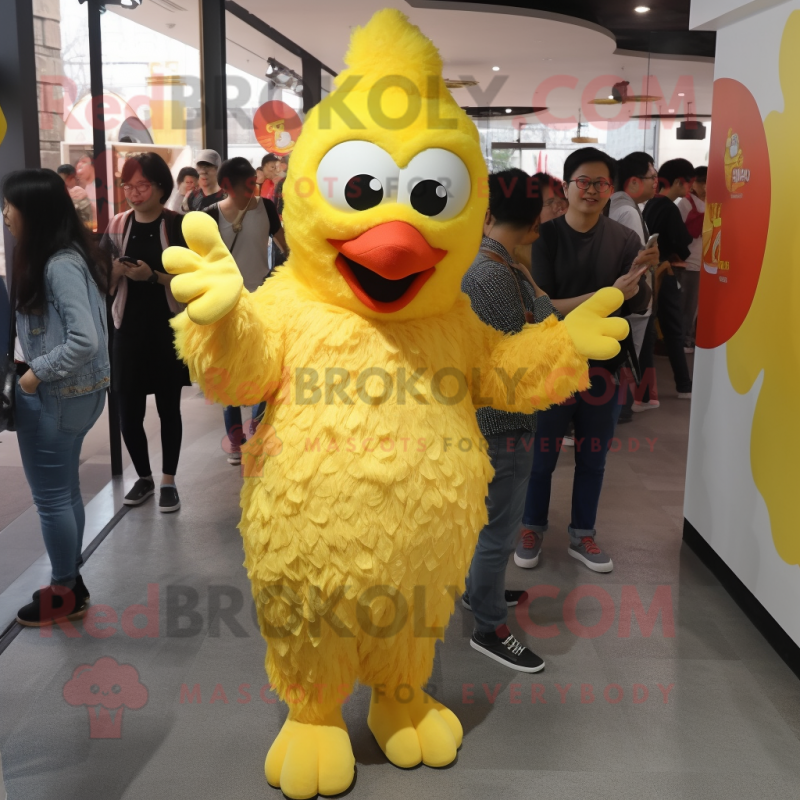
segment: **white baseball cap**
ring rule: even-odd
[[[195,161],[195,167],[201,162],[209,163],[218,168],[221,166],[222,160],[219,154],[215,150],[209,149],[198,151]]]

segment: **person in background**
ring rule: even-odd
[[[69,164],[62,164],[57,168],[57,172],[64,182],[78,214],[80,220],[88,229],[93,230],[95,225],[93,206],[85,189],[78,185],[76,168]]]
[[[181,395],[183,386],[191,385],[187,368],[176,354],[170,319],[181,310],[170,290],[171,277],[162,266],[162,252],[169,246],[186,246],[181,230],[182,216],[163,207],[175,185],[169,167],[159,155],[150,152],[129,157],[122,168],[122,187],[130,209],[117,215],[111,220],[102,244],[113,256],[111,291],[115,298],[112,310],[114,323],[112,387],[118,398],[122,434],[138,476],[137,480],[124,499],[124,505],[138,506],[155,493],[144,423],[148,395],[154,394],[161,425],[162,465],[159,511],[165,513],[179,511],[180,501],[175,481],[182,441]]]
[[[256,194],[259,198],[261,195],[261,188],[263,185],[265,178],[264,172],[260,165],[256,169]]]
[[[275,188],[280,178],[280,161],[279,157],[271,153],[267,153],[262,159],[261,164],[262,171],[264,175],[264,180],[261,186],[261,197],[268,200],[274,201]]]
[[[224,162],[219,171],[219,181],[226,194],[226,198],[206,208],[206,212],[216,221],[222,238],[235,260],[244,280],[244,286],[247,291],[254,292],[263,284],[270,271],[268,256],[271,237],[283,251],[287,247],[278,216],[272,201],[255,196],[256,172],[248,160],[239,156]],[[241,409],[235,406],[224,407],[224,418],[229,444],[228,462],[233,465],[241,465],[241,446],[247,438],[243,431]],[[252,406],[252,431],[263,413],[264,404]]]
[[[516,640],[507,627],[508,606],[517,605],[526,592],[505,590],[506,568],[517,538],[524,504],[527,481],[534,455],[532,447],[537,414],[510,413],[486,407],[477,410],[478,426],[487,443],[494,474],[488,489],[487,504],[488,522],[480,533],[461,603],[475,614],[475,625],[470,647],[519,672],[534,673],[544,668],[544,661]],[[536,322],[541,322],[555,312],[548,298],[535,286],[528,273],[510,255],[535,227],[542,209],[542,197],[538,191],[529,191],[534,182],[523,170],[514,169],[489,175],[489,202],[480,251],[462,280],[462,291],[469,296],[473,310],[485,324],[509,334],[519,333],[526,323],[526,313]]]
[[[182,206],[185,197],[193,192],[199,186],[199,175],[197,170],[193,167],[182,167],[178,174],[176,186],[165,206],[166,209],[178,213],[182,213]]]
[[[97,214],[97,195],[96,176],[93,159],[89,153],[77,160],[75,167],[76,171],[77,185],[84,190],[92,206],[92,210],[93,228],[96,224]]]
[[[681,285],[693,237],[688,231],[675,201],[687,195],[693,183],[695,170],[692,164],[684,159],[674,159],[664,163],[658,171],[660,192],[648,202],[643,212],[643,217],[651,233],[659,233],[658,245],[662,264],[669,262],[659,272],[657,279],[657,316],[672,369],[678,397],[682,399],[692,399],[692,379],[684,350],[684,330]]]
[[[514,254],[515,259],[529,270],[531,265],[531,247],[533,243],[538,238],[540,225],[566,213],[568,203],[564,194],[562,183],[552,176],[545,173],[536,173],[532,178],[532,190],[538,190],[543,203],[542,209],[539,219],[530,234],[516,248]]]
[[[702,254],[702,228],[705,210],[707,167],[701,166],[696,169],[691,191],[684,197],[678,199],[677,204],[683,221],[693,239],[689,247],[690,253],[686,260],[686,265],[681,283],[681,291],[684,345],[685,353],[690,354],[695,351],[695,334],[697,318]]]
[[[17,612],[17,621],[24,626],[38,627],[86,616],[90,594],[80,574],[85,514],[80,488],[79,464],[83,440],[103,411],[110,379],[105,296],[109,280],[106,262],[81,223],[62,179],[52,170],[28,169],[10,173],[3,182],[3,221],[16,241],[13,259],[13,286],[16,320],[15,356],[17,379],[15,390],[17,438],[23,466],[40,518],[43,537],[52,568],[50,585],[35,593],[31,602]]]
[[[647,310],[651,294],[645,278],[648,267],[657,263],[657,249],[642,250],[639,235],[602,214],[613,192],[616,162],[603,151],[589,147],[571,152],[564,165],[564,186],[569,205],[566,214],[540,226],[540,236],[532,248],[532,278],[547,295],[561,318],[602,288],[613,285],[622,291],[625,301],[615,315],[626,316]],[[568,554],[591,570],[604,573],[613,570],[612,560],[595,542],[595,527],[607,453],[621,408],[617,390],[618,372],[626,357],[624,342],[622,352],[611,361],[590,361],[590,387],[564,403],[538,413],[533,462],[523,517],[523,535],[514,555],[516,565],[530,569],[538,564],[543,535],[547,531],[552,479],[564,435],[571,420],[575,430],[575,463]]]
[[[629,228],[640,238],[641,246],[645,246],[650,234],[640,210],[640,205],[649,201],[656,194],[658,175],[652,156],[644,152],[633,152],[618,162],[617,191],[612,195],[609,205],[609,218]],[[619,423],[630,421],[634,412],[658,408],[660,404],[657,398],[654,353],[656,331],[652,303],[643,314],[633,314],[628,317],[643,384],[640,396],[634,398],[634,392],[629,385],[626,403],[620,414]],[[655,287],[648,273],[648,284],[652,293]]]
[[[202,210],[206,207],[215,203],[224,198],[224,193],[218,183],[218,170],[222,162],[220,155],[215,150],[207,149],[198,152],[195,164],[198,174],[198,187],[185,197],[182,207],[183,212]]]

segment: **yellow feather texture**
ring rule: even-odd
[[[443,103],[405,129],[360,128],[352,138],[379,141],[399,166],[430,147],[443,148],[462,159],[470,174],[469,197],[456,217],[437,220],[398,202],[355,213],[332,207],[316,182],[317,167],[327,151],[349,136],[343,125],[321,126],[319,109],[335,104],[334,92],[310,114],[292,157],[284,216],[293,254],[256,293],[242,292],[232,311],[209,325],[199,325],[184,312],[173,322],[178,350],[208,397],[228,405],[269,401],[266,417],[243,450],[242,533],[245,559],[263,635],[268,640],[267,667],[272,684],[290,709],[290,725],[274,744],[266,766],[268,779],[293,797],[313,796],[316,784],[294,785],[308,769],[285,749],[296,723],[328,725],[356,681],[384,688],[388,696],[404,684],[419,693],[431,674],[436,639],[442,639],[487,515],[485,499],[493,471],[474,411],[480,405],[527,412],[556,403],[588,385],[586,361],[576,351],[565,324],[552,319],[508,337],[482,324],[458,287],[478,248],[486,205],[485,169],[475,128],[441,85],[441,59],[432,44],[397,11],[387,10],[354,34],[349,66],[369,86],[388,72],[411,77],[421,93],[433,89]],[[400,312],[384,313],[364,307],[334,266],[337,252],[331,240],[351,239],[392,219],[412,224],[429,245],[447,253],[418,295]],[[190,311],[198,298],[211,310],[231,297],[221,270],[188,252],[170,251],[170,272],[208,271],[186,283]],[[452,736],[442,721],[454,757],[461,735],[454,716]],[[384,730],[389,717],[372,707],[373,730]],[[370,107],[363,96],[351,104],[368,123]],[[432,123],[443,115],[454,121],[452,126]],[[292,191],[304,181],[313,191]]]

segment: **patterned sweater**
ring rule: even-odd
[[[526,310],[534,313],[535,323],[540,323],[552,314],[557,313],[547,296],[536,298],[533,288],[529,283],[503,264],[494,261],[480,251],[462,280],[461,290],[469,296],[473,310],[484,323],[506,333],[520,333],[526,321],[520,300],[520,290],[524,300]],[[477,420],[483,437],[494,436],[521,429],[534,432],[536,415],[501,411],[489,407],[477,409]],[[502,245],[489,237],[484,237],[481,244],[481,250],[491,250],[508,262],[513,259]]]

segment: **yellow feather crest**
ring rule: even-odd
[[[335,80],[336,87],[342,86],[351,75],[361,77],[360,83],[352,91],[368,91],[378,79],[388,76],[402,76],[414,83],[422,97],[449,96],[449,92],[444,85],[442,76],[443,62],[438,50],[432,42],[400,10],[389,8],[375,13],[367,24],[354,30],[345,62],[349,66]]]

